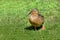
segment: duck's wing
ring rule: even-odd
[[[38,14],[39,17],[43,17],[43,18],[45,17],[40,14]]]
[[[44,16],[43,16],[40,14],[38,14],[39,19],[40,19],[43,25],[44,22]]]

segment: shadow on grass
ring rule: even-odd
[[[35,30],[34,27],[33,26],[29,26],[24,29],[28,30]],[[37,27],[36,26],[36,30],[39,30],[43,27],[41,26]]]

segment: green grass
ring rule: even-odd
[[[60,1],[58,0],[0,0],[0,40],[60,40]],[[47,30],[40,30],[36,31],[32,30],[29,30],[23,29],[30,26],[31,24],[29,22],[29,15],[28,15],[31,10],[31,9],[35,8],[39,9],[40,14],[41,14],[45,17],[45,21],[44,25],[46,29]]]

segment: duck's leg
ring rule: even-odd
[[[36,26],[34,26],[34,30],[36,30]]]

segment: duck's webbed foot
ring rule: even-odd
[[[45,26],[43,24],[41,30],[45,30]]]

